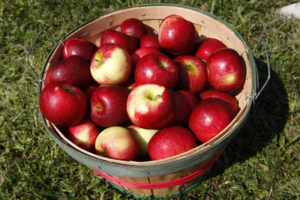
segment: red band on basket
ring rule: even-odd
[[[225,148],[223,148],[212,160],[203,167],[196,171],[184,177],[176,179],[169,181],[157,183],[145,183],[128,181],[115,178],[110,175],[103,172],[93,169],[94,172],[111,182],[117,185],[129,188],[142,189],[152,189],[165,188],[172,187],[183,184],[194,179],[202,174],[208,170],[219,158],[222,154],[224,152]]]

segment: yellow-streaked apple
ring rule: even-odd
[[[148,156],[148,144],[150,140],[153,136],[158,130],[156,129],[146,129],[139,127],[135,125],[131,125],[127,127],[132,131],[133,134],[136,138],[139,143],[140,146],[141,156],[145,157]]]
[[[151,129],[159,129],[164,127],[168,125],[172,121],[175,114],[175,102],[173,92],[165,87],[155,84],[145,84],[143,85],[139,85],[132,90],[129,95],[127,101],[127,111],[129,118],[133,124],[142,128]]]
[[[68,132],[70,140],[75,144],[84,149],[90,151],[94,151],[95,144],[96,140],[97,137],[100,132],[94,123],[89,120],[90,119],[86,119],[77,124],[68,128]]]
[[[137,140],[133,135],[131,131],[127,128],[119,126],[111,126],[101,131],[96,140],[95,147],[96,153],[102,155],[107,155],[111,158],[121,160],[137,160],[139,156],[140,152],[139,144]]]
[[[128,79],[130,75],[132,67],[132,62],[131,57],[127,51],[123,48],[114,44],[107,44],[100,47],[95,53],[91,61],[90,66],[91,75],[96,82],[100,84],[120,84],[125,83]]]

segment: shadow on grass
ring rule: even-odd
[[[233,140],[229,144],[226,150],[220,159],[220,162],[216,164],[214,168],[207,178],[211,178],[223,173],[228,168],[237,162],[243,162],[251,157],[255,156],[259,152],[278,135],[282,132],[288,119],[289,110],[287,92],[283,84],[275,72],[271,70],[271,80],[255,104],[252,108],[248,119],[244,126]],[[261,60],[256,59],[256,62],[259,74],[260,86],[263,84],[267,77],[267,64]]]

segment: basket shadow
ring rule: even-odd
[[[251,157],[256,155],[259,152],[273,139],[282,132],[288,119],[289,108],[288,101],[287,92],[282,82],[276,73],[271,70],[271,77],[270,81],[252,108],[249,116],[244,126],[232,141],[228,144],[226,149],[220,159],[220,162],[217,162],[212,171],[207,178],[208,179],[224,173],[224,171],[235,163],[239,162],[243,162]],[[261,87],[267,78],[267,65],[263,60],[256,59],[257,68]]]

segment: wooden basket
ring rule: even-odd
[[[72,157],[81,163],[93,169],[102,176],[110,181],[115,183],[119,189],[131,192],[137,195],[147,196],[151,195],[158,196],[162,196],[172,194],[179,194],[183,191],[187,191],[193,185],[202,177],[205,171],[211,167],[226,146],[238,132],[245,122],[249,113],[252,103],[250,98],[256,95],[256,84],[257,78],[255,62],[252,53],[247,51],[249,48],[239,33],[228,24],[215,16],[200,10],[185,6],[179,5],[169,5],[161,4],[159,5],[151,5],[141,6],[120,10],[115,12],[102,15],[88,22],[77,28],[67,35],[62,41],[66,41],[71,38],[82,38],[90,41],[98,45],[103,31],[110,29],[119,30],[119,26],[126,18],[137,18],[143,21],[148,27],[154,31],[158,31],[160,21],[167,16],[172,14],[176,14],[181,16],[193,23],[200,37],[213,37],[219,39],[230,48],[234,49],[241,55],[245,62],[246,66],[246,78],[244,86],[241,91],[236,97],[239,103],[240,111],[229,125],[219,134],[211,140],[189,151],[173,157],[156,161],[145,161],[141,162],[116,160],[98,155],[84,150],[74,144],[64,135],[64,131],[52,124],[43,117],[43,120],[48,131],[57,144],[67,153]],[[63,44],[58,44],[49,55],[42,74],[42,78],[44,81],[48,68],[58,63],[62,58]],[[40,93],[45,84],[41,83],[40,88]]]

